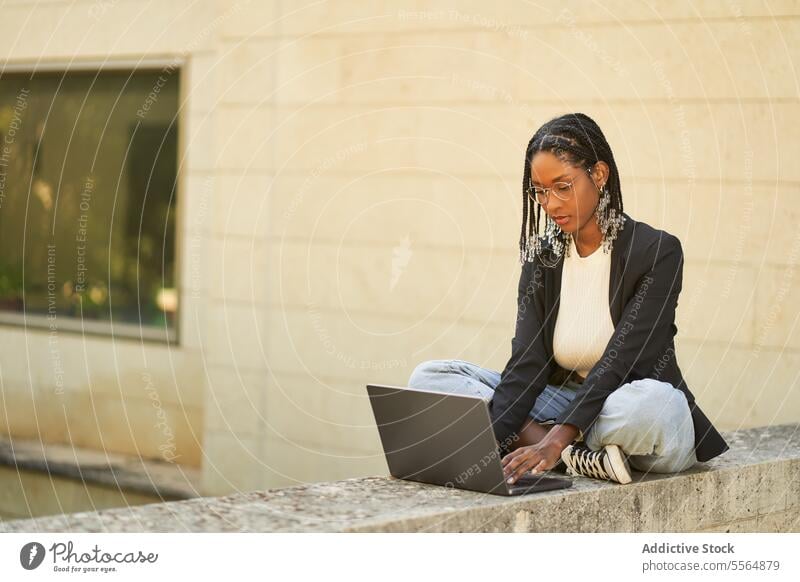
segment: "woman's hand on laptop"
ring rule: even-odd
[[[529,471],[537,473],[553,468],[557,463],[564,448],[559,442],[543,440],[538,443],[532,445],[520,447],[506,455],[501,460],[503,466],[504,476],[510,485]]]
[[[557,424],[552,427],[541,441],[535,444],[518,448],[501,459],[505,478],[512,484],[526,472],[538,473],[551,469],[558,463],[561,453],[568,444],[572,443],[579,433],[578,427],[571,424]]]
[[[503,466],[503,473],[506,479],[512,479],[508,483],[513,483],[528,471],[539,473],[555,467],[561,457],[561,453],[569,444],[573,442],[580,431],[574,424],[556,424],[550,429],[542,440],[535,444],[519,448],[511,452],[501,459]]]

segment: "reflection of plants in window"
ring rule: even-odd
[[[22,306],[22,298],[23,280],[21,268],[0,262],[0,309],[6,309],[19,310]]]
[[[0,122],[7,118],[22,87],[26,88],[25,123],[20,123],[6,164],[2,161],[2,211],[0,215],[0,311],[24,312],[28,315],[55,315],[175,329],[179,294],[170,291],[175,289],[175,214],[177,189],[179,70],[170,71],[14,73],[4,74],[0,92]],[[158,79],[159,97],[148,106],[146,119],[136,115]]]
[[[80,313],[84,316],[95,319],[108,312],[108,291],[104,282],[92,282],[84,293],[76,294],[79,304]]]

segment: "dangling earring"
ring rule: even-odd
[[[604,252],[609,253],[613,250],[613,241],[616,239],[618,231],[624,227],[625,218],[622,214],[617,215],[617,210],[613,208],[607,211],[611,198],[610,194],[605,184],[604,184],[600,191],[600,198],[595,213],[597,223],[602,234],[602,243]]]
[[[554,267],[558,262],[562,254],[570,255],[570,241],[571,233],[564,232],[552,219],[549,214],[545,214],[546,218],[545,231],[543,236],[534,235],[532,250],[529,239],[526,248],[526,255],[532,259],[532,254],[537,254],[545,267]],[[544,240],[549,244],[549,252],[554,258],[552,262],[545,260],[542,254]]]
[[[607,188],[604,183],[600,191],[600,195],[598,204],[595,211],[595,216],[597,220],[597,224],[601,227],[601,231],[603,230],[602,227],[605,221],[606,209],[610,202],[610,195]]]

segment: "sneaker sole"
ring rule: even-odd
[[[621,484],[626,484],[632,481],[628,464],[623,454],[617,445],[605,445],[606,457],[609,466],[606,467],[606,471],[613,474],[614,480]],[[566,474],[570,476],[582,476],[580,473],[576,472],[570,463],[570,451],[573,445],[569,445],[562,451],[561,458],[566,466]]]
[[[608,467],[613,474],[616,480],[621,484],[626,484],[632,482],[628,463],[618,445],[611,444],[604,447],[607,454],[606,458],[611,467]]]

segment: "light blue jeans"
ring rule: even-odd
[[[582,439],[591,450],[599,450],[607,444],[617,444],[626,455],[632,468],[642,472],[673,473],[685,470],[697,463],[694,447],[694,428],[687,400],[683,392],[666,382],[647,378],[623,384],[607,397],[599,415]],[[433,391],[478,396],[490,402],[501,377],[500,373],[463,360],[452,359],[422,361],[413,371],[408,382],[408,387]],[[562,386],[547,384],[528,415],[539,424],[553,424],[558,415],[575,397],[581,385],[570,380]]]

